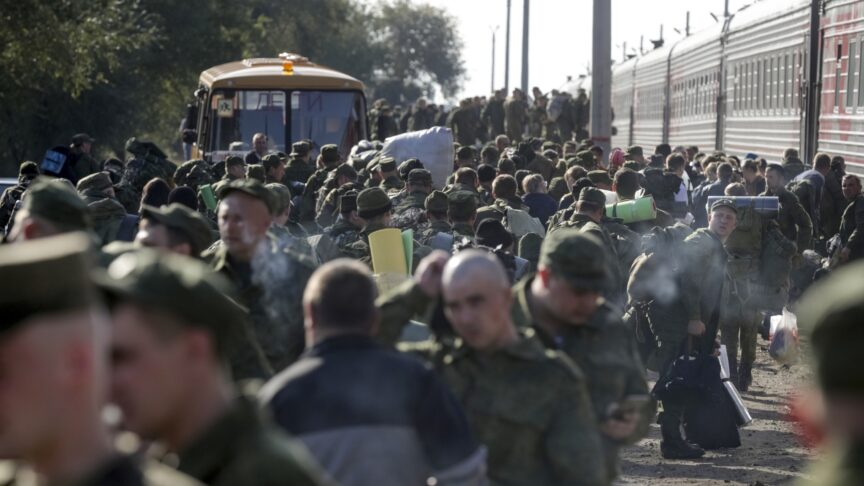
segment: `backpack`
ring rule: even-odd
[[[816,191],[811,181],[804,179],[790,181],[786,186],[786,189],[797,197],[802,206],[815,224],[818,220],[815,213],[817,206],[816,195]]]
[[[653,196],[657,207],[668,212],[673,213],[675,204],[675,195],[680,187],[681,179],[673,174],[667,174],[662,169],[656,168],[648,168],[644,170],[644,194]]]

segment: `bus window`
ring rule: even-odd
[[[214,93],[211,104],[213,125],[212,133],[213,143],[211,150],[215,152],[248,152],[251,148],[252,137],[257,133],[264,133],[268,138],[271,151],[285,151],[286,146],[285,133],[285,91],[268,91],[246,90],[229,91],[225,90]]]
[[[348,149],[357,142],[357,124],[365,115],[358,112],[358,107],[363,106],[358,100],[362,96],[356,92],[314,91],[291,91],[290,120],[291,128],[290,132],[292,140],[308,139],[313,141],[315,150],[326,144],[336,144],[343,150],[343,156],[347,156]]]

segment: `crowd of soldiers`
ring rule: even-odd
[[[668,459],[700,458],[705,452],[682,435],[682,419],[691,403],[674,397],[654,400],[647,377],[662,383],[677,356],[694,354],[715,355],[721,342],[728,347],[733,381],[742,392],[751,388],[758,330],[764,318],[794,305],[815,278],[834,286],[858,272],[854,289],[813,297],[808,309],[825,397],[853,423],[862,377],[844,367],[861,329],[852,325],[862,307],[860,261],[864,255],[864,198],[858,176],[844,173],[843,159],[819,153],[808,170],[791,148],[781,162],[660,144],[648,158],[640,146],[604,151],[578,136],[584,125],[525,121],[530,110],[517,93],[505,104],[500,93],[483,108],[467,102],[451,117],[457,141],[453,172],[445,187],[437,187],[421,159],[396,160],[379,154],[380,144],[361,142],[347,158],[335,145],[324,145],[314,157],[311,141],[295,141],[290,154],[272,152],[265,134],[255,134],[252,152],[214,164],[198,159],[175,166],[155,144],[129,139],[130,160],[94,163],[89,135],[74,138],[70,176],[48,177],[31,161],[20,165],[19,184],[3,193],[0,209],[6,244],[0,247],[0,440],[0,479],[16,485],[41,477],[51,484],[531,484],[609,484],[617,477],[619,449],[644,437],[655,418],[661,427],[661,454]],[[380,295],[372,269],[370,235],[393,227],[413,230],[412,276]],[[606,208],[649,196],[657,206],[655,219],[624,223]],[[774,218],[735,201],[734,196],[777,196],[779,212]],[[410,129],[425,128],[422,107],[419,100],[407,122]],[[857,445],[862,428],[845,427],[834,432]],[[841,465],[860,474],[859,455]],[[387,108],[379,104],[376,125],[380,131]]]
[[[383,141],[387,138],[402,133],[427,129],[434,126],[449,127],[460,145],[484,144],[503,134],[513,141],[521,141],[523,137],[539,137],[559,143],[573,139],[582,140],[588,137],[587,127],[590,116],[590,102],[584,89],[579,88],[575,97],[566,91],[552,90],[545,94],[537,87],[533,87],[531,100],[520,88],[514,88],[508,98],[505,90],[496,90],[490,97],[480,96],[462,99],[457,106],[448,111],[421,98],[404,109],[398,105],[391,107],[386,99],[375,100],[369,112],[368,120],[373,140]]]

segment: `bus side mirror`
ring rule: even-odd
[[[208,91],[207,89],[202,87],[195,90],[193,94],[195,98],[202,100],[206,97]]]

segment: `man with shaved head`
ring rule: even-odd
[[[506,270],[493,254],[477,250],[466,250],[449,259],[445,252],[436,251],[422,261],[413,279],[379,301],[378,305],[382,318],[379,339],[392,343],[413,314],[423,314],[440,295],[447,326],[433,326],[438,332],[436,339],[428,342],[400,345],[400,349],[420,354],[432,363],[462,403],[474,433],[488,449],[488,474],[493,483],[545,485],[572,484],[609,484],[602,444],[582,373],[567,358],[555,351],[546,351],[529,328],[520,333],[510,316],[510,307],[513,299]],[[452,340],[448,327],[462,340]]]

